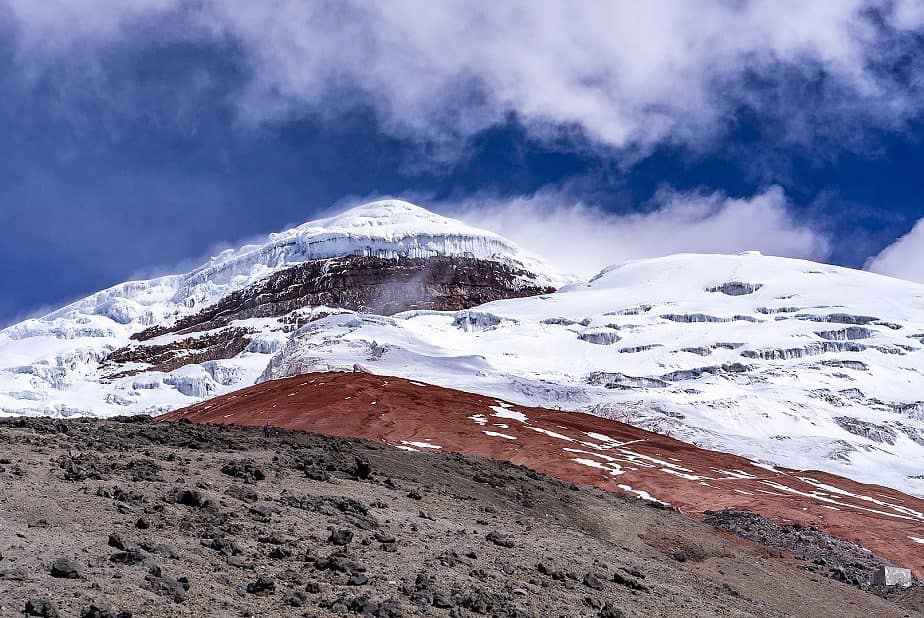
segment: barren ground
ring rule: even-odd
[[[266,438],[259,429],[159,422],[148,419],[90,420],[7,419],[0,422],[0,616],[19,616],[29,601],[36,612],[64,616],[232,616],[360,614],[374,616],[649,616],[653,615],[790,616],[916,616],[912,595],[888,600],[826,577],[825,572],[778,549],[768,549],[649,503],[554,479],[512,464],[456,454],[404,451],[379,443],[281,430]]]

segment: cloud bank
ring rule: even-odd
[[[864,268],[873,272],[918,282],[924,284],[924,219],[920,219],[909,232],[884,249],[877,255],[868,260]]]
[[[662,256],[679,252],[734,253],[756,249],[766,254],[823,261],[830,253],[830,243],[825,235],[793,219],[784,191],[775,185],[749,198],[736,198],[717,193],[680,193],[664,189],[653,199],[648,212],[617,215],[569,196],[566,190],[546,189],[532,196],[509,199],[473,198],[460,202],[448,202],[428,204],[436,209],[507,237],[566,272],[589,276],[609,265],[633,259]]]
[[[477,132],[515,114],[536,138],[557,138],[575,133],[635,157],[661,143],[696,145],[716,137],[734,123],[735,111],[745,108],[780,121],[780,139],[803,140],[833,124],[857,134],[866,126],[894,128],[920,111],[921,63],[909,57],[924,22],[924,12],[917,0],[833,0],[809,3],[792,0],[703,0],[699,2],[585,2],[512,0],[505,2],[395,0],[375,4],[358,0],[253,2],[235,0],[0,0],[14,34],[16,63],[35,79],[54,70],[81,71],[81,80],[105,80],[105,58],[126,48],[170,43],[215,44],[239,54],[242,69],[228,96],[241,125],[256,126],[311,115],[329,118],[353,107],[373,110],[384,132],[444,146],[458,145]],[[816,94],[809,106],[802,97],[807,88]]]

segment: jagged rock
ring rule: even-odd
[[[139,550],[132,550],[128,551],[120,552],[114,554],[110,557],[110,561],[127,566],[139,564],[144,561],[144,556]]]
[[[50,572],[52,577],[68,579],[78,579],[83,577],[83,566],[71,559],[67,558],[58,558],[52,563]]]
[[[616,583],[634,590],[644,592],[649,592],[650,588],[636,580],[629,577],[623,576],[620,572],[615,572],[612,579]],[[640,573],[636,573],[636,577],[645,577]]]
[[[5,569],[0,569],[0,580],[11,581],[24,581],[29,578],[28,571],[22,567],[13,567]]]
[[[164,495],[164,500],[169,503],[175,503],[194,508],[205,508],[211,504],[210,500],[202,494],[199,490],[180,487],[174,487]]]
[[[302,497],[291,495],[286,495],[279,500],[284,504],[306,510],[340,518],[351,525],[362,530],[371,530],[378,527],[378,522],[363,503],[351,498],[335,496],[320,496]]]
[[[344,529],[340,529],[332,532],[327,541],[335,545],[344,546],[352,542],[354,536],[352,531]]]
[[[302,591],[286,591],[284,594],[283,599],[286,604],[292,607],[303,607],[307,601],[307,596]]]
[[[116,532],[109,534],[107,544],[111,547],[124,551],[132,551],[138,549],[138,544],[126,540],[118,533]]]
[[[104,365],[113,367],[113,376],[134,375],[142,370],[119,371],[118,368],[130,363],[140,363],[148,366],[147,371],[157,371],[168,373],[185,365],[203,363],[220,359],[232,358],[245,350],[251,341],[248,337],[250,330],[241,328],[228,328],[187,338],[164,345],[136,344],[117,349],[104,358]],[[140,388],[150,388],[140,382]]]
[[[918,444],[924,446],[924,430],[897,424],[898,429],[908,437],[909,439]]]
[[[609,601],[608,601],[603,604],[598,614],[599,618],[624,618],[625,614],[619,609]]]
[[[273,594],[275,591],[275,582],[273,578],[268,576],[263,575],[258,577],[254,582],[249,583],[246,587],[246,591],[251,594],[264,596]]]
[[[163,577],[158,577],[151,575],[147,576],[148,585],[153,591],[163,596],[170,598],[175,602],[182,603],[186,598],[190,588],[190,583],[187,577],[183,576],[177,578]]]
[[[24,612],[27,616],[34,616],[46,618],[59,618],[59,613],[57,607],[52,601],[46,598],[35,598],[27,600],[25,605]]]
[[[249,483],[257,482],[264,479],[265,475],[261,469],[251,460],[243,459],[229,461],[221,467],[221,472],[226,475],[241,479]]]
[[[118,612],[107,606],[99,606],[95,604],[92,604],[82,611],[80,618],[132,618],[132,613],[126,610],[118,611]]]
[[[486,536],[486,540],[500,547],[511,548],[515,545],[513,539],[508,536],[495,531],[491,531]]]
[[[602,579],[594,573],[587,573],[584,577],[582,581],[584,585],[592,589],[597,590],[603,590],[605,586]]]

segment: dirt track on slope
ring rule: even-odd
[[[423,451],[440,449],[510,461],[556,477],[617,492],[651,496],[698,518],[707,512],[729,508],[757,513],[781,523],[815,527],[839,538],[851,541],[924,575],[924,545],[914,540],[924,538],[924,502],[892,489],[859,483],[820,471],[769,470],[738,456],[707,450],[611,420],[584,414],[502,404],[494,399],[401,379],[361,373],[317,373],[269,382],[222,396],[161,417],[166,420],[188,419],[197,422],[284,427],[340,436],[356,436]]]
[[[640,616],[663,615],[783,616],[795,615],[898,616],[915,614],[906,597],[897,599],[904,607],[825,577],[809,565],[742,540],[652,504],[551,478],[508,463],[447,453],[407,452],[378,443],[280,430],[268,437],[254,428],[155,422],[145,418],[116,421],[21,419],[0,420],[0,616],[17,616],[27,605],[44,615],[79,616],[208,616],[326,615],[411,616]]]

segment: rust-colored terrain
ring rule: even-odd
[[[400,379],[360,373],[316,373],[261,384],[167,414],[162,420],[281,427],[338,436],[362,437],[421,452],[450,451],[507,460],[559,478],[667,503],[696,518],[726,508],[757,513],[780,523],[814,526],[828,534],[854,542],[913,570],[918,577],[924,576],[924,501],[885,487],[863,484],[823,472],[766,467],[737,456],[707,450],[611,420],[588,415],[513,405],[486,397]]]

